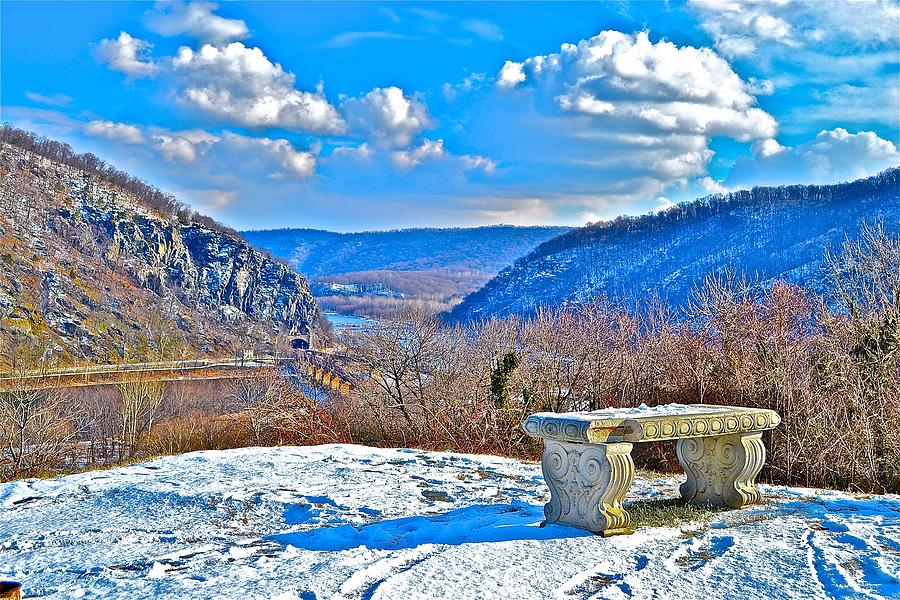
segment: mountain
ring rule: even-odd
[[[502,225],[476,228],[414,229],[352,233],[338,233],[309,229],[285,229],[241,232],[255,246],[268,250],[311,278],[314,293],[326,307],[372,314],[382,305],[395,306],[406,300],[428,300],[445,309],[466,294],[477,289],[508,264],[550,238],[570,230],[565,227],[519,227]]]
[[[305,279],[286,265],[255,249],[236,233],[185,210],[173,200],[159,200],[159,191],[83,155],[72,155],[64,144],[26,138],[0,144],[0,333],[5,337],[17,333],[34,338],[48,338],[58,354],[80,359],[117,360],[147,336],[149,324],[166,320],[190,348],[220,355],[248,343],[272,343],[277,333],[313,327],[319,310]]]
[[[751,190],[709,196],[662,212],[638,217],[627,217],[583,227],[549,240],[507,268],[453,309],[448,319],[461,321],[513,314],[529,314],[540,306],[585,301],[599,295],[637,299],[656,295],[674,305],[683,305],[693,288],[707,274],[731,268],[757,278],[764,285],[780,279],[822,292],[824,288],[821,268],[825,249],[837,247],[847,236],[855,235],[861,222],[882,219],[889,232],[900,233],[900,168],[892,168],[872,177],[835,185],[813,186],[758,187]]]

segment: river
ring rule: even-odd
[[[369,327],[379,324],[379,321],[357,316],[326,312],[324,315],[327,318],[334,328],[339,330],[354,329]]]

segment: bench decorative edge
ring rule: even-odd
[[[715,407],[721,410],[715,414],[697,415],[676,415],[613,419],[600,417],[592,417],[590,413],[536,413],[529,416],[521,425],[528,436],[578,443],[602,443],[676,440],[686,438],[715,436],[762,431],[775,428],[782,420],[776,411],[766,409]]]

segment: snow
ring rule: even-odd
[[[706,415],[732,412],[734,408],[725,406],[707,405],[687,405],[674,403],[650,406],[643,404],[637,407],[631,407],[621,408],[609,407],[592,411],[561,413],[535,413],[536,417],[553,418],[558,418],[566,420],[589,421],[608,419],[626,419],[664,417],[676,417]]]
[[[548,492],[538,465],[503,458],[341,445],[208,451],[158,459],[126,467],[57,478],[0,483],[0,578],[23,581],[27,597],[56,598],[278,598],[284,600],[323,598],[694,598],[698,597],[809,598],[813,597],[900,598],[900,497],[763,486],[771,502],[765,506],[719,513],[713,522],[640,529],[633,535],[602,538],[561,525],[539,526]],[[638,476],[630,493],[632,500],[676,496],[680,477],[649,479]]]

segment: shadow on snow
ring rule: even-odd
[[[519,540],[542,540],[589,536],[594,534],[570,527],[555,525],[539,526],[543,518],[542,507],[514,500],[511,504],[477,505],[458,509],[438,515],[406,517],[381,521],[358,528],[351,525],[324,527],[308,531],[272,535],[268,538],[285,546],[289,545],[306,550],[335,551],[345,550],[363,546],[370,549],[392,550],[413,548],[425,544],[456,545],[468,543],[497,542]]]

